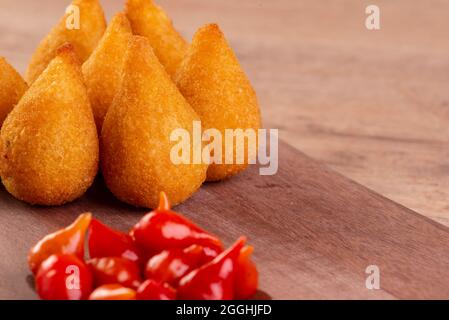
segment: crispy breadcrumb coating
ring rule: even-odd
[[[83,65],[82,69],[90,100],[92,109],[99,134],[101,132],[102,124],[115,95],[119,89],[122,75],[124,60],[128,44],[133,34],[131,28],[130,24],[124,13],[118,13],[111,21],[103,37],[97,47],[89,58]]]
[[[175,82],[183,95],[201,118],[203,129],[217,128],[225,138],[225,129],[252,129],[257,131],[261,125],[260,113],[256,95],[248,79],[242,70],[236,57],[218,26],[214,24],[209,24],[199,29],[194,37],[191,45],[175,77]],[[222,157],[222,164],[210,164],[206,180],[213,181],[221,180],[233,176],[246,168],[250,159],[254,157],[254,153],[249,155],[245,152],[244,164],[225,164],[225,145],[223,142]],[[236,155],[234,143],[234,157]]]
[[[162,8],[154,4],[152,0],[128,0],[126,4],[126,13],[131,23],[134,34],[147,37],[155,53],[159,60],[166,69],[170,76],[174,75],[188,48],[188,44],[179,33],[175,30],[171,21]]]
[[[70,12],[65,14],[58,23],[41,42],[33,55],[25,76],[27,83],[31,85],[44,70],[48,64],[55,56],[56,50],[65,43],[71,43],[73,46],[77,55],[82,62],[86,61],[97,45],[103,34],[106,28],[106,22],[102,8],[98,0],[74,0],[71,5],[79,8],[79,29],[66,28],[68,24],[71,28],[70,24],[75,16]]]
[[[92,183],[97,173],[99,150],[97,133],[85,86],[82,79],[81,66],[71,45],[66,45],[57,50],[57,54],[48,67],[34,83],[6,119],[0,133],[0,172],[3,184],[14,197],[32,204],[47,205],[60,205],[80,197]]]
[[[172,147],[178,142],[169,140],[172,132],[177,129],[185,129],[192,135],[193,121],[200,121],[197,115],[178,90],[155,55],[147,39],[139,36],[134,36],[127,53],[125,64],[122,86],[107,114],[103,126],[101,138],[101,164],[103,176],[108,187],[114,195],[123,201],[139,207],[156,208],[158,204],[160,192],[164,191],[170,200],[175,205],[189,198],[202,184],[206,177],[207,165],[203,164],[174,164],[170,158]],[[193,147],[191,143],[190,153]]]
[[[18,102],[28,88],[27,84],[25,82],[18,72],[2,57],[0,57],[0,128],[3,123],[6,117],[13,108]]]

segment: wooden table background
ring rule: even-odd
[[[393,1],[323,0],[319,1],[217,0],[160,0],[184,35],[189,39],[199,25],[209,22],[219,22],[252,80],[260,99],[266,127],[279,128],[281,138],[296,148],[377,192],[441,223],[449,225],[449,44],[447,40],[449,1]],[[219,184],[208,184],[192,199],[180,206],[179,210],[216,233],[228,243],[241,233],[248,234],[257,249],[255,257],[262,274],[262,287],[274,298],[447,298],[449,229],[431,221],[364,188],[323,167],[282,143],[279,175],[271,178],[257,176],[255,167],[235,179]],[[67,224],[83,210],[91,210],[116,228],[127,229],[144,213],[119,203],[105,189],[100,180],[81,200],[61,208],[43,208],[27,206],[0,190],[0,272],[0,298],[36,298],[31,285],[24,280],[27,276],[25,257],[30,245],[44,234]],[[0,0],[0,53],[22,72],[38,42],[58,19],[67,3],[59,0]],[[364,286],[364,268],[373,262],[382,268],[382,291],[368,291]],[[368,31],[364,26],[365,6],[377,3],[381,9],[381,31]],[[121,0],[102,0],[109,18],[124,5]]]
[[[209,22],[218,22],[231,42],[258,92],[262,108],[265,126],[280,129],[281,138],[307,154],[324,162],[334,169],[389,198],[449,226],[449,42],[447,36],[449,29],[449,1],[443,0],[369,0],[277,0],[158,0],[168,12],[178,28],[189,40],[199,25]],[[61,15],[68,1],[54,0],[0,0],[0,53],[23,73],[36,45]],[[369,4],[378,4],[381,10],[381,31],[368,31],[365,27],[365,7]],[[122,8],[123,0],[101,0],[109,18]]]

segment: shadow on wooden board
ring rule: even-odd
[[[225,243],[229,244],[242,234],[247,235],[251,244],[255,247],[254,258],[260,273],[260,297],[276,299],[383,299],[418,298],[449,298],[449,233],[447,228],[395,203],[336,173],[285,144],[280,144],[279,171],[275,176],[260,176],[256,166],[228,181],[207,184],[194,196],[176,209],[206,229],[224,239]],[[91,211],[97,218],[118,229],[127,230],[140,219],[146,210],[133,208],[116,200],[107,190],[100,177],[84,197],[66,206],[51,208],[30,206],[14,199],[4,189],[0,189],[0,299],[36,299],[30,283],[26,259],[29,248],[44,235],[70,223],[82,212]],[[369,265],[376,265],[380,271],[380,290],[367,290],[365,283],[368,276],[365,271]]]

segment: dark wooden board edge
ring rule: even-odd
[[[289,146],[281,142],[279,172],[274,176],[259,176],[256,165],[235,178],[219,183],[208,183],[194,196],[176,209],[200,225],[221,237],[228,244],[244,233],[256,248],[254,258],[260,270],[262,297],[277,299],[368,299],[449,298],[449,251],[449,229],[427,218],[389,200],[333,171]],[[51,208],[29,206],[14,199],[4,190],[0,190],[0,299],[36,299],[26,262],[26,255],[29,248],[44,235],[70,223],[80,212],[91,211],[98,218],[116,228],[127,231],[147,210],[133,208],[118,201],[108,191],[99,177],[93,187],[80,199],[66,206]],[[365,287],[366,267],[374,264],[380,268],[380,290],[369,290]]]

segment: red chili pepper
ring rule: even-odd
[[[132,261],[136,261],[140,263],[139,259],[140,253],[130,234],[123,233],[108,227],[95,219],[92,219],[89,229],[88,245],[89,249],[89,255],[91,258],[114,257],[112,256],[126,258]]]
[[[207,263],[211,261],[215,258],[221,253],[223,252],[223,249],[221,248],[217,248],[203,247],[202,256],[201,260],[200,261],[200,265],[206,264]]]
[[[161,193],[160,203],[158,208],[144,216],[134,227],[131,232],[134,237],[137,244],[147,252],[153,255],[167,249],[178,248],[185,248],[193,244],[197,244],[205,247],[209,247],[218,250],[222,249],[221,243],[216,237],[209,234],[184,217],[170,210],[170,206],[165,193]]]
[[[211,260],[206,254],[203,247],[197,245],[193,245],[184,249],[174,248],[176,249],[165,250],[151,258],[146,265],[145,276],[148,279],[152,279],[162,283],[167,283],[177,288],[179,281],[183,276],[207,262]]]
[[[89,297],[89,300],[136,300],[136,291],[132,289],[123,286],[119,284],[110,284],[104,285],[99,287],[93,291]]]
[[[246,241],[246,237],[240,237],[233,246],[222,253],[210,262],[191,272],[185,276],[180,280],[178,291],[178,298],[185,300],[232,300],[234,297],[234,286],[238,264],[238,259],[240,252]]]
[[[93,275],[95,286],[99,286],[107,284],[120,284],[126,287],[136,288],[141,284],[141,279],[139,267],[136,262],[120,257],[106,257],[102,258],[95,258],[86,262]]]
[[[74,255],[52,255],[43,262],[40,267],[36,277],[36,290],[41,299],[48,300],[80,300],[87,299],[92,290],[92,276],[86,265]]]
[[[142,283],[140,287],[138,288],[136,298],[138,300],[176,300],[176,291],[166,283],[161,283],[154,280],[149,279]]]
[[[239,300],[243,300],[250,299],[255,295],[258,288],[258,272],[255,264],[251,259],[251,255],[255,249],[251,246],[246,246],[241,250],[238,262],[238,269],[236,278],[235,289],[235,299]]]
[[[91,213],[86,213],[81,215],[69,226],[54,233],[47,235],[36,244],[30,251],[28,257],[28,263],[30,269],[35,275],[41,263],[50,256],[54,254],[73,254],[82,260],[84,256],[84,239],[86,231],[91,221]]]

